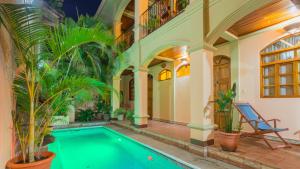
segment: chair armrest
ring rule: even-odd
[[[259,129],[258,128],[258,123],[261,121],[257,120],[249,120],[250,124],[251,122],[255,122],[255,130]]]
[[[273,121],[274,125],[274,128],[277,128],[277,121],[280,122],[280,120],[278,119],[269,119],[271,120],[266,120],[267,122],[272,121]]]

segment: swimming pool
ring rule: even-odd
[[[171,169],[194,168],[194,167],[182,161],[173,159],[168,155],[149,147],[106,127],[91,127],[87,128],[65,129],[53,131],[53,135],[56,137],[56,141],[49,145],[49,150],[56,153],[56,156],[52,163],[51,169]]]

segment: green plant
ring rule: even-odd
[[[111,110],[111,106],[108,102],[107,104],[106,101],[102,99],[99,99],[96,106],[97,106],[97,113],[110,114]]]
[[[13,86],[16,99],[16,111],[12,112],[14,129],[17,136],[21,159],[20,163],[30,163],[41,157],[39,153],[43,144],[44,137],[49,134],[49,130],[47,130],[52,118],[56,113],[61,111],[75,99],[81,99],[89,94],[96,93],[106,96],[110,93],[111,87],[102,82],[90,77],[73,74],[59,74],[60,71],[64,72],[62,69],[63,60],[71,56],[78,56],[72,54],[76,53],[83,44],[95,43],[104,49],[113,49],[114,41],[113,36],[107,30],[103,30],[99,27],[88,28],[79,26],[60,24],[51,28],[43,24],[41,12],[39,8],[31,5],[21,4],[17,5],[7,4],[0,4],[0,22],[10,34],[15,50],[15,57],[17,69]],[[37,151],[37,155],[35,157],[35,151]]]
[[[122,108],[119,108],[115,110],[114,113],[114,114],[118,115],[122,115],[126,114],[126,109]]]
[[[160,20],[156,15],[150,15],[148,21],[147,26],[146,26],[149,31],[152,32],[153,31],[159,26]]]
[[[189,3],[189,0],[178,0],[177,4],[178,8],[179,11],[184,10],[182,9],[186,8]]]
[[[126,113],[126,119],[130,121],[132,123],[134,123],[134,111],[132,110],[128,110]]]
[[[218,106],[218,113],[222,113],[224,114],[225,122],[225,126],[224,131],[228,133],[232,133],[233,131],[233,110],[232,105],[233,101],[236,96],[236,84],[234,83],[232,88],[225,92],[220,92],[219,95],[218,100],[217,98],[216,102]]]
[[[80,110],[77,114],[77,120],[81,122],[87,122],[92,121],[95,117],[96,112],[95,112],[91,109],[87,109],[85,110]]]

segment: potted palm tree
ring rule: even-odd
[[[42,151],[42,148],[45,136],[50,134],[49,126],[53,117],[56,113],[61,111],[73,101],[73,98],[77,98],[89,92],[95,92],[99,94],[109,94],[110,87],[103,83],[95,79],[84,76],[74,76],[54,75],[55,70],[59,72],[58,66],[62,58],[68,57],[77,51],[80,45],[93,42],[98,43],[105,48],[109,45],[113,46],[113,36],[106,31],[102,31],[99,27],[91,28],[85,28],[77,26],[70,27],[62,24],[56,27],[50,28],[43,24],[41,12],[39,8],[34,6],[21,4],[17,5],[5,4],[0,4],[0,22],[10,34],[15,50],[15,58],[17,68],[13,86],[16,103],[16,110],[12,113],[14,129],[17,139],[17,152],[16,157],[7,162],[6,168],[11,169],[49,169],[55,154],[47,151]]]
[[[234,129],[233,126],[233,104],[232,106],[233,101],[236,96],[236,84],[233,84],[233,85],[232,89],[227,90],[229,91],[219,93],[219,96],[216,102],[218,106],[218,110],[217,111],[218,113],[222,113],[224,116],[225,123],[225,127],[218,132],[217,133],[217,139],[220,144],[222,149],[225,151],[236,151],[238,144],[240,136],[240,134],[239,129]]]

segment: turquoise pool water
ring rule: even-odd
[[[191,168],[162,154],[151,148],[135,141],[117,132],[105,127],[95,127],[89,128],[66,129],[53,131],[53,135],[57,138],[55,142],[49,145],[50,151],[55,152],[56,156],[52,164],[51,169],[172,169]]]

